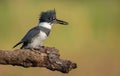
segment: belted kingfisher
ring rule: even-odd
[[[58,24],[67,25],[68,23],[68,22],[60,20],[56,18],[56,13],[55,9],[53,10],[49,10],[41,13],[39,20],[39,22],[38,26],[35,27],[29,30],[26,35],[22,38],[20,42],[19,42],[14,46],[12,47],[14,48],[20,44],[23,43],[22,47],[19,49],[40,49],[42,45],[42,44],[46,39],[49,35],[51,30],[52,25],[54,24]]]

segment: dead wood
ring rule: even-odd
[[[71,70],[76,68],[77,67],[76,63],[74,63],[68,60],[60,59],[59,56],[60,58],[59,50],[53,47],[44,47],[39,50],[36,50],[32,51],[28,49],[18,49],[13,51],[1,50],[0,51],[0,64],[6,65],[21,66],[26,68],[31,67],[46,67],[46,68],[51,70],[54,71],[56,70],[61,72],[63,73],[67,73]]]

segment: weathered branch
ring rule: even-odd
[[[68,60],[64,60],[59,58],[60,56],[59,51],[53,47],[45,47],[43,48],[39,49],[41,50],[36,50],[32,51],[28,49],[20,49],[12,51],[6,51],[0,50],[0,64],[7,65],[22,66],[26,68],[31,67],[46,67],[46,68],[51,70],[53,71],[58,70],[56,71],[60,71],[64,73],[68,73],[71,69],[75,69],[77,67],[76,63],[74,63]]]

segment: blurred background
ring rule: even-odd
[[[26,34],[26,33],[29,29],[37,25],[40,13],[43,11],[56,9],[57,14],[57,18],[67,21],[70,24],[67,26],[63,26],[58,24],[54,26],[49,38],[45,41],[44,45],[46,46],[55,47],[59,49],[60,50],[61,58],[67,59],[77,63],[78,64],[78,68],[69,72],[69,74],[63,74],[59,72],[56,71],[54,72],[44,68],[26,68],[15,66],[14,67],[10,65],[0,65],[0,76],[120,76],[120,1],[118,0],[65,0],[0,0],[0,49],[5,50],[15,50],[11,48]],[[17,50],[20,46],[16,48]]]

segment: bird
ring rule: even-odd
[[[56,14],[55,8],[54,10],[49,10],[41,12],[39,19],[39,21],[38,25],[30,29],[22,39],[15,45],[12,47],[14,48],[21,44],[23,45],[19,48],[22,49],[40,49],[41,48],[43,43],[48,37],[49,36],[53,25],[55,24],[68,25],[68,22],[61,20],[57,19]]]

